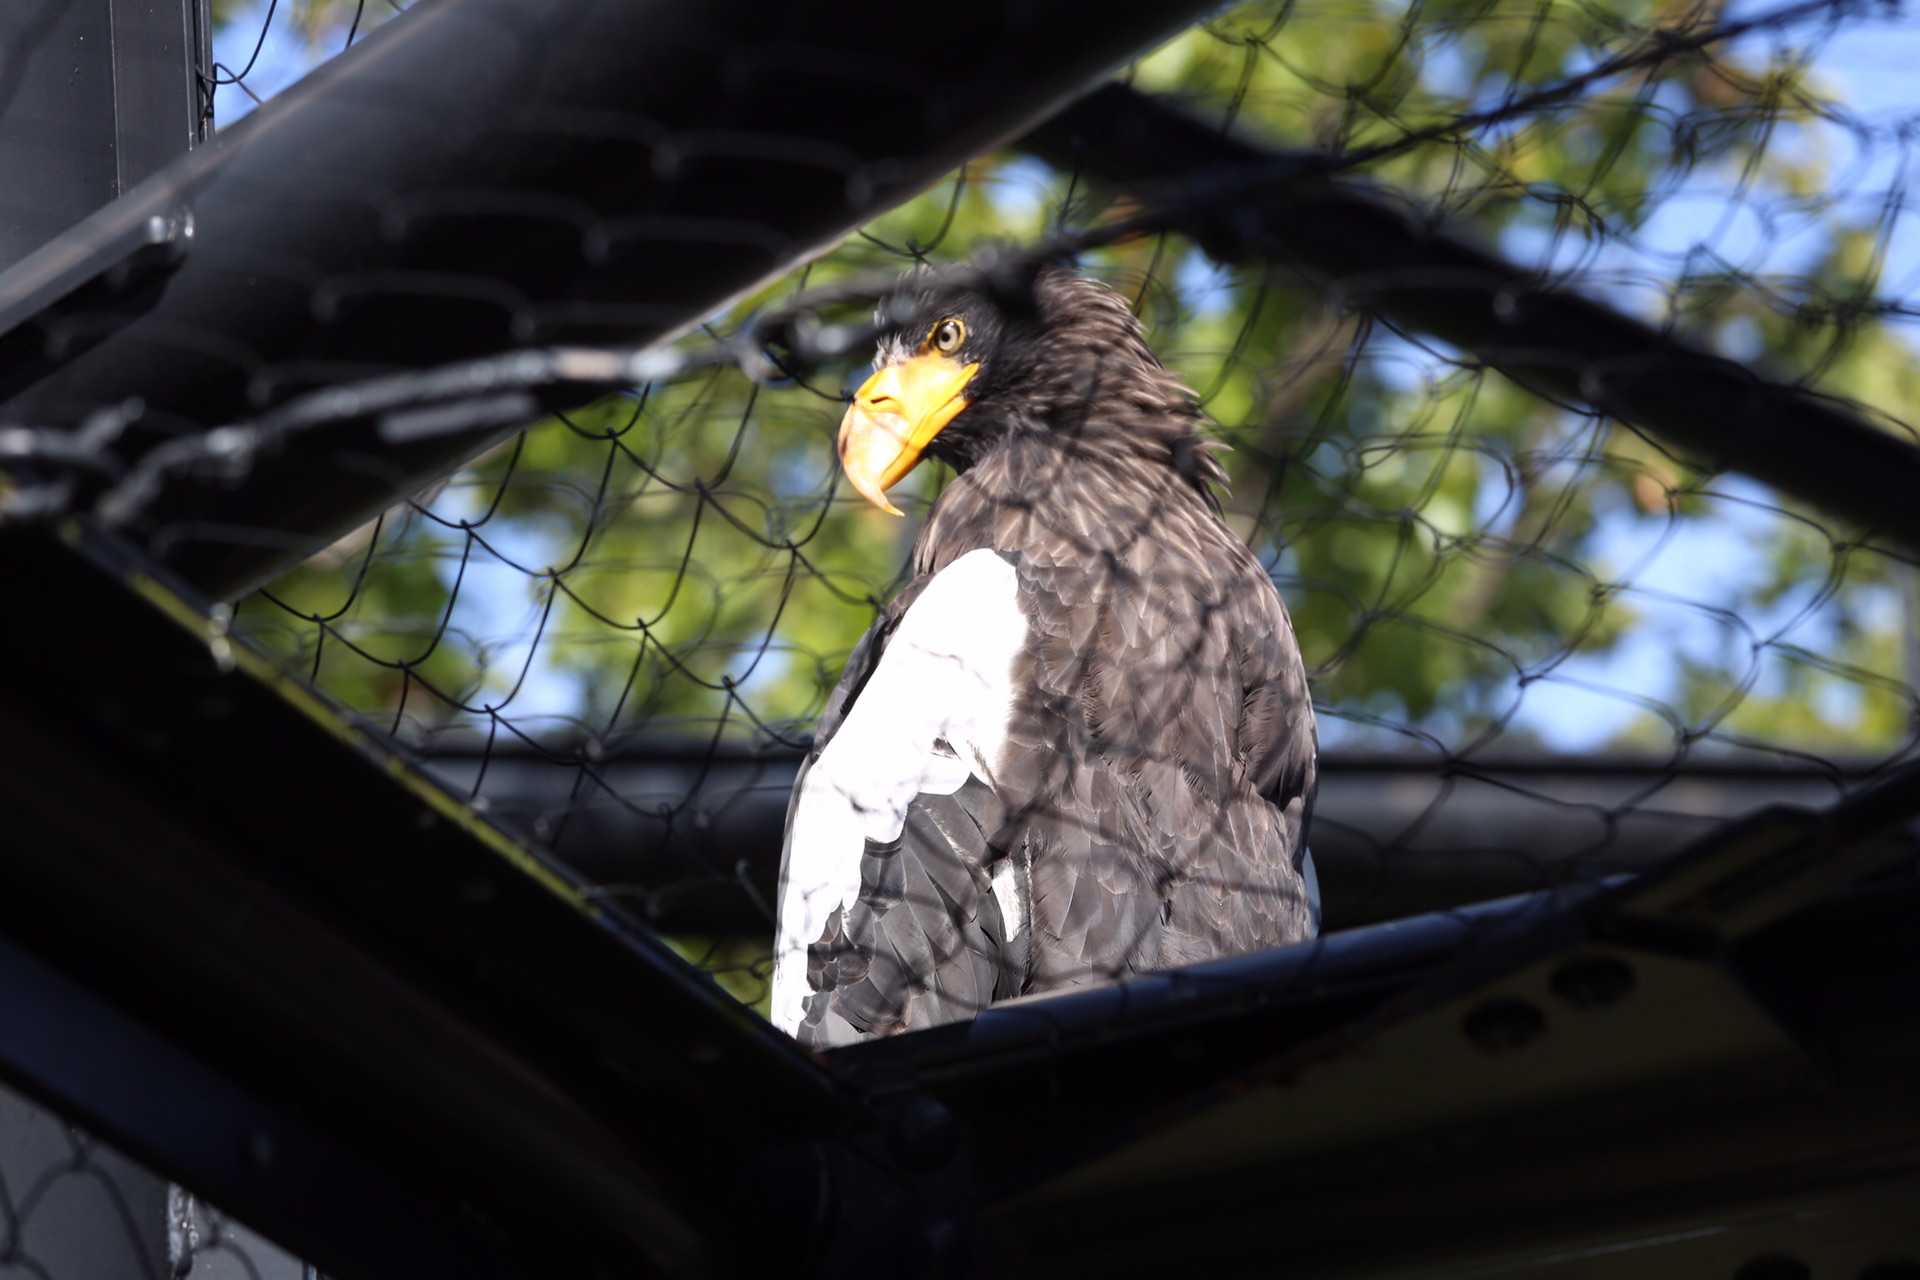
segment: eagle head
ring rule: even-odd
[[[838,448],[848,479],[875,507],[899,515],[884,493],[930,454],[964,471],[1016,435],[1043,433],[1075,446],[1080,457],[1116,452],[1164,462],[1213,503],[1211,485],[1225,480],[1200,431],[1205,419],[1193,393],[1155,357],[1127,303],[1108,286],[1058,265],[1012,270],[981,266],[908,272],[878,306],[880,333],[873,375],[859,388],[842,422]]]

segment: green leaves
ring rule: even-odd
[[[1690,748],[1696,739],[1887,750],[1913,731],[1890,595],[1909,568],[1856,547],[1834,519],[1762,496],[1763,518],[1741,525],[1742,571],[1647,578],[1646,534],[1728,520],[1718,478],[1624,427],[1539,398],[1492,371],[1336,305],[1287,270],[1223,272],[1181,236],[1165,234],[1087,253],[1082,264],[1134,298],[1156,348],[1197,390],[1232,452],[1230,518],[1282,581],[1334,742],[1367,747],[1430,733],[1457,751],[1504,733],[1509,746],[1562,733],[1530,692],[1557,678],[1597,681],[1620,710],[1604,734],[1625,745]],[[900,570],[917,518],[942,481],[931,463],[902,486],[908,521],[890,520],[842,492],[832,447],[844,390],[862,371],[855,361],[757,385],[737,369],[706,370],[537,426],[427,499],[297,571],[243,611],[243,622],[352,705],[429,722],[501,716],[546,734],[803,734]],[[1920,400],[1920,366],[1874,302],[1889,229],[1842,205],[1812,130],[1833,127],[1806,59],[1700,39],[1721,16],[1714,6],[1439,0],[1402,9],[1309,5],[1246,5],[1183,35],[1133,68],[1134,80],[1266,141],[1359,158],[1353,177],[1388,186],[1541,270],[1541,278],[1669,322],[1892,416]],[[1129,208],[1078,175],[1007,155],[988,157],[713,321],[718,335],[802,290],[1095,222]],[[1801,272],[1782,277],[1764,217],[1792,213]],[[1759,619],[1752,642],[1721,651],[1709,636],[1719,612]],[[1682,579],[1696,622],[1650,641]],[[318,32],[348,11],[314,0],[298,18]]]

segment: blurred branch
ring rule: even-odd
[[[1381,192],[1314,176],[1310,158],[1261,148],[1125,86],[1111,85],[1067,110],[1023,143],[1046,159],[1078,166],[1155,202],[1218,261],[1288,263],[1338,303],[1364,309],[1403,331],[1424,334],[1460,349],[1552,402],[1579,405],[1648,428],[1689,454],[1706,470],[1737,470],[1911,547],[1920,547],[1920,448],[1863,417],[1851,404],[1714,354],[1451,235]]]
[[[1328,163],[1331,170],[1349,171],[1404,153],[1426,143],[1459,140],[1494,125],[1543,114],[1556,107],[1579,100],[1603,82],[1640,71],[1654,72],[1667,64],[1756,32],[1782,28],[1825,14],[1834,22],[1863,7],[1857,0],[1803,0],[1744,19],[1720,24],[1717,5],[1704,6],[1672,26],[1651,28],[1628,49],[1579,74],[1532,93],[1519,95],[1510,92],[1498,106],[1457,116],[1407,132],[1392,141],[1341,153]]]

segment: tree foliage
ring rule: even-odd
[[[1613,679],[1622,713],[1596,740],[1669,751],[1702,741],[1812,752],[1890,750],[1913,736],[1916,707],[1901,664],[1903,564],[1856,542],[1838,521],[1693,465],[1625,426],[1543,400],[1457,354],[1342,307],[1287,270],[1223,271],[1183,237],[1164,234],[1089,253],[1081,264],[1133,298],[1158,352],[1194,386],[1232,452],[1229,518],[1271,564],[1292,610],[1331,737],[1354,745],[1438,744],[1450,753],[1563,733],[1532,701],[1543,686]],[[351,706],[429,724],[501,718],[531,736],[804,732],[899,571],[915,520],[943,478],[930,464],[908,481],[904,523],[867,508],[836,481],[832,441],[851,368],[762,386],[727,368],[650,386],[545,424],[284,578],[242,618]],[[1419,0],[1405,7],[1251,4],[1191,30],[1131,69],[1135,82],[1273,144],[1364,157],[1349,176],[1393,188],[1544,274],[1888,415],[1890,426],[1920,388],[1913,350],[1874,308],[1888,228],[1830,195],[1834,176],[1809,140],[1833,121],[1806,61],[1737,42],[1582,80],[1719,19],[1713,5]],[[1098,221],[1113,198],[1082,177],[1009,152],[985,158],[713,322],[719,330],[806,287]],[[1622,673],[1670,601],[1621,550],[1667,531],[1731,520],[1744,531],[1742,564],[1701,570],[1686,635]],[[1669,206],[1719,192],[1726,209],[1795,209],[1805,265],[1785,277],[1765,241],[1742,256],[1708,213],[1677,224]],[[358,8],[351,0],[304,0],[297,20],[329,33]]]

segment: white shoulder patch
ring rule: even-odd
[[[857,900],[865,841],[885,842],[900,837],[910,803],[920,793],[951,794],[971,775],[992,786],[1004,747],[1014,696],[1012,672],[1028,634],[1015,567],[992,550],[975,550],[940,571],[903,616],[872,676],[803,781],[783,862],[772,1003],[773,1022],[791,1034],[799,1029],[808,993],[806,947],[820,939],[830,920]]]
[[[1027,925],[1025,904],[1020,894],[1015,864],[1012,858],[1002,858],[995,866],[991,878],[991,886],[1001,912],[1006,939],[1009,943],[1018,938]]]

